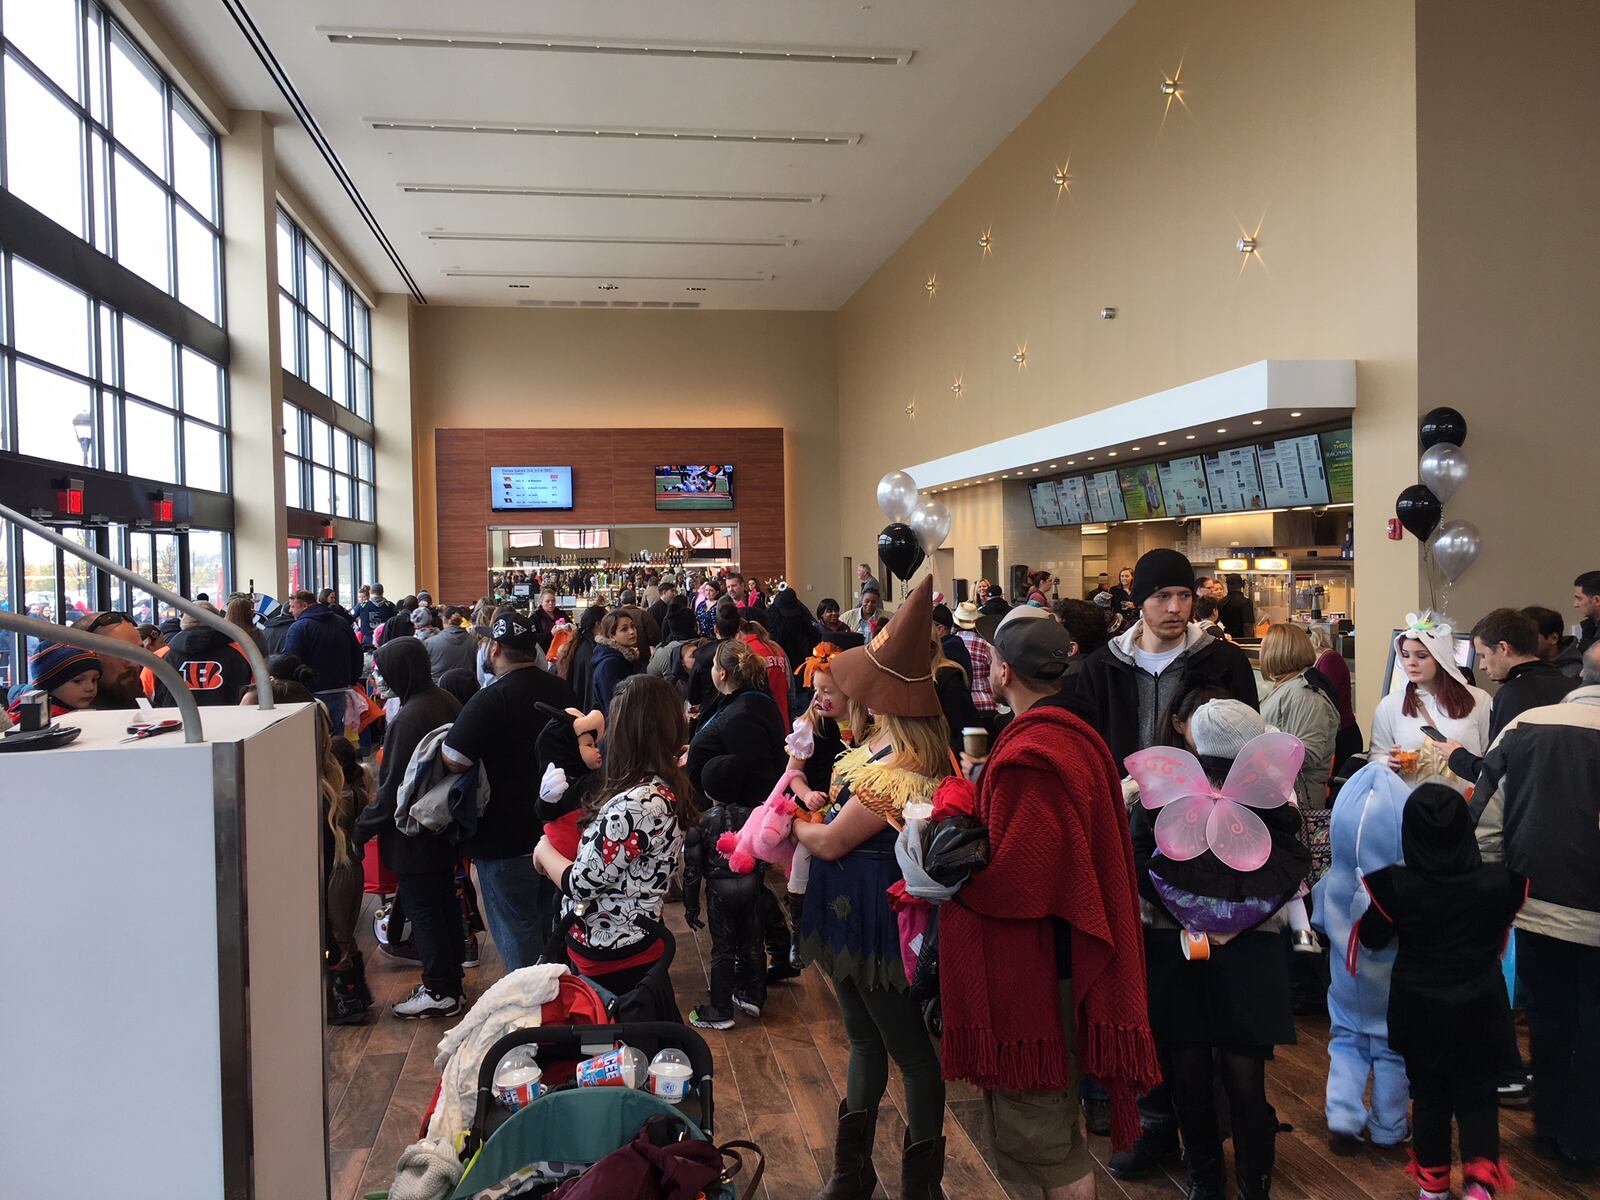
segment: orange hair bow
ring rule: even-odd
[[[807,688],[813,687],[813,677],[818,670],[828,671],[831,675],[831,661],[843,652],[839,647],[829,642],[822,642],[815,645],[811,656],[795,669],[794,673],[802,676],[802,685]]]

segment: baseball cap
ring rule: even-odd
[[[995,644],[1000,629],[1018,621],[1029,621],[1039,619],[1053,620],[1046,609],[1027,605],[1020,605],[1008,610],[1003,614],[987,614],[979,618],[975,625],[976,631],[985,642]]]
[[[530,619],[519,612],[509,612],[496,618],[489,631],[492,640],[511,649],[531,653],[538,649],[536,631]]]
[[[1010,666],[1025,679],[1056,681],[1064,675],[1071,656],[1072,639],[1065,629],[1054,619],[1034,620],[1016,618],[1003,621],[993,640],[994,651],[1000,660]],[[1027,611],[1019,607],[1018,612]]]

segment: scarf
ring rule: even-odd
[[[639,649],[635,646],[625,646],[609,638],[598,636],[595,640],[598,645],[608,646],[619,654],[630,663],[636,663],[639,657]]]
[[[1082,1075],[1103,1081],[1112,1097],[1115,1148],[1125,1148],[1138,1137],[1137,1098],[1161,1079],[1147,1014],[1146,980],[1133,857],[1116,768],[1105,745],[1087,724],[1063,708],[1039,706],[1017,717],[997,738],[980,781],[976,816],[990,830],[990,861],[939,914],[944,1075],[996,1091],[1061,1090],[1068,1082],[1055,966],[1053,917],[1070,926],[1078,1066]]]

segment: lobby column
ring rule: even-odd
[[[418,578],[418,520],[416,500],[411,384],[411,298],[403,293],[380,294],[372,314],[373,422],[375,427],[376,515],[378,527],[378,577],[391,600],[415,591],[419,587],[438,586],[438,579]]]
[[[222,191],[226,217],[224,246],[227,308],[230,343],[229,387],[236,570],[240,583],[253,579],[257,590],[283,600],[288,585],[287,534],[283,467],[282,396],[277,281],[276,207],[277,189],[273,131],[266,113],[237,112],[229,135],[221,140]]]

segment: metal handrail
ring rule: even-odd
[[[244,653],[251,666],[257,693],[257,707],[267,711],[274,707],[266,657],[249,634],[210,609],[203,607],[115,562],[74,542],[53,530],[1,503],[0,518],[10,521],[98,568],[129,583],[229,636]],[[114,655],[142,662],[125,643],[113,643],[130,652]],[[64,627],[51,625],[52,629],[59,630]],[[72,641],[58,636],[55,640]]]
[[[69,626],[61,626],[40,618],[0,611],[0,629],[7,629],[51,641],[61,642],[110,656],[141,663],[152,670],[166,686],[182,716],[185,742],[196,743],[204,741],[199,706],[177,670],[162,657],[139,646],[133,646],[104,635]]]

